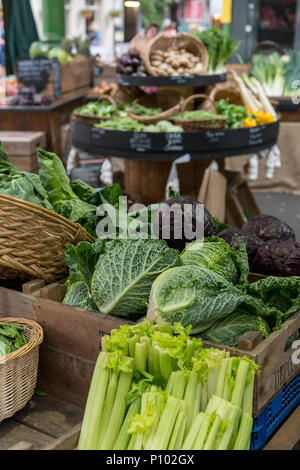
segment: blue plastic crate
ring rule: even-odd
[[[279,427],[288,416],[297,406],[300,402],[300,372],[293,380],[284,386],[282,390],[254,421],[254,425],[251,438],[251,450],[260,450],[264,448],[269,438]]]

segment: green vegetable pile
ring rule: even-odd
[[[227,121],[225,129],[235,129],[244,128],[244,120],[248,117],[247,111],[245,107],[240,105],[230,104],[226,99],[222,99],[215,103],[219,115],[226,117]]]
[[[143,132],[166,132],[164,133],[173,132],[183,132],[183,128],[179,126],[173,124],[169,121],[164,120],[152,125],[146,125],[128,117],[124,118],[120,118],[108,120],[94,126],[100,128],[120,131]]]
[[[126,117],[127,113],[126,112],[125,105],[118,105],[118,107],[113,106],[109,101],[105,100],[101,102],[90,102],[74,110],[73,114],[74,113],[103,118],[112,117],[116,114],[121,117]]]
[[[253,67],[251,73],[251,75],[258,79],[262,85],[265,92],[269,97],[281,97],[285,96],[287,97],[296,95],[299,88],[295,84],[299,78],[300,70],[300,55],[299,51],[292,50],[288,54],[281,56],[276,52],[275,52],[268,56],[257,54],[253,56]]]
[[[0,322],[0,357],[10,354],[16,351],[22,347],[27,344],[27,341],[24,334],[23,327],[19,325],[12,323]]]
[[[87,402],[78,446],[78,450],[249,450],[253,423],[252,412],[254,380],[258,366],[247,357],[230,358],[229,353],[215,349],[204,349],[200,340],[189,336],[189,329],[185,329],[178,323],[174,325],[174,332],[168,324],[155,325],[148,320],[134,326],[125,325],[102,339],[102,350],[96,364]]]
[[[215,119],[213,120],[220,118],[216,113],[209,112],[204,110],[195,110],[193,111],[186,111],[182,114],[184,115],[178,114],[171,119],[178,120],[176,119],[181,120],[181,119],[188,120],[207,119]]]
[[[131,111],[134,115],[148,117],[155,116],[160,114],[164,111],[163,110],[162,108],[156,108],[146,107],[142,105],[138,104],[136,104]]]
[[[81,224],[92,236],[96,237],[96,227],[101,218],[96,215],[97,208],[104,203],[108,203],[117,208],[119,203],[119,197],[123,195],[120,186],[117,184],[99,191],[80,180],[75,181],[71,184],[64,167],[63,163],[57,155],[42,150],[38,150],[38,155],[39,175],[19,170],[12,165],[1,143],[0,144],[0,193],[38,205],[55,212],[63,216],[73,222]]]
[[[193,34],[201,40],[202,40],[206,47],[209,55],[209,65],[207,73],[218,73],[224,71],[224,66],[228,63],[228,59],[237,51],[242,41],[237,41],[232,39],[230,35],[224,31],[216,27],[212,27],[201,32],[193,32]]]

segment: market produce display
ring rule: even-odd
[[[116,73],[124,74],[125,75],[142,76],[146,73],[146,69],[143,61],[140,56],[139,52],[135,48],[131,48],[121,57],[117,59]]]
[[[160,121],[156,124],[146,125],[135,120],[129,117],[125,118],[119,118],[108,120],[102,123],[94,125],[95,127],[113,130],[124,131],[131,132],[129,131],[138,132],[176,132],[183,132],[183,127],[176,125],[169,121],[164,120]]]
[[[14,323],[0,322],[0,357],[10,354],[16,351],[22,347],[27,344],[27,341],[24,334],[23,327]]]
[[[152,53],[150,57],[151,65],[153,70],[157,76],[177,76],[196,75],[200,75],[205,72],[203,65],[199,60],[199,57],[189,52],[183,48],[180,49],[175,47],[171,47],[166,50],[157,49]]]
[[[108,118],[112,117],[116,115],[120,117],[126,117],[127,115],[125,106],[120,104],[116,107],[112,105],[108,100],[104,100],[99,103],[99,102],[92,101],[74,110],[72,114],[78,114],[97,117],[102,118]]]
[[[133,326],[125,325],[102,339],[102,351],[99,356],[95,368],[88,397],[78,446],[78,450],[248,450],[250,446],[250,438],[253,425],[252,410],[254,381],[258,366],[247,357],[232,358],[224,350],[204,349],[201,340],[189,337],[189,329],[185,329],[178,322],[174,326],[174,333],[168,324],[155,325],[149,320]]]
[[[254,55],[252,59],[253,65],[250,78],[244,73],[243,78],[248,82],[249,86],[255,88],[255,82],[252,81],[254,76],[262,85],[267,96],[272,97],[290,97],[296,95],[299,90],[299,86],[297,89],[297,82],[300,72],[300,55],[299,51],[293,50],[282,56],[275,52],[268,56],[264,56],[259,54]]]
[[[35,87],[31,87],[29,88],[25,87],[23,88],[18,88],[13,96],[8,100],[7,104],[13,106],[48,106],[52,104],[52,99],[48,96],[44,94],[37,93]]]

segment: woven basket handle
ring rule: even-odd
[[[112,97],[109,95],[100,95],[98,99],[98,103],[100,103],[105,100],[109,101],[109,103],[117,109],[117,104],[113,97]]]
[[[212,104],[214,108],[216,113],[217,113],[217,110],[214,103],[209,96],[208,96],[204,94],[196,94],[191,96],[187,99],[186,99],[182,106],[181,111],[181,117],[183,117],[184,113],[186,110],[187,105],[192,101],[198,98],[203,98],[208,101]]]
[[[284,51],[281,46],[277,43],[273,41],[266,40],[266,41],[259,42],[255,48],[254,47],[253,54],[260,48],[263,47],[272,47],[276,49],[282,54],[284,54]]]

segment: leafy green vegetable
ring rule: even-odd
[[[212,327],[201,334],[201,338],[218,344],[222,344],[234,347],[238,346],[239,337],[245,333],[251,331],[260,331],[264,339],[271,334],[271,329],[266,320],[258,316],[250,314],[239,307],[235,312],[227,317],[217,321]]]
[[[234,54],[235,54],[241,43],[241,41],[237,41],[232,39],[230,35],[224,31],[216,27],[212,27],[201,32],[196,31],[192,33],[204,42],[207,49],[209,56],[209,62],[208,73],[216,73],[222,71],[229,58]]]
[[[28,343],[25,337],[23,327],[20,325],[14,323],[0,322],[0,357],[10,354],[16,351]]]
[[[115,315],[132,319],[141,317],[147,311],[147,304],[152,284],[156,277],[165,270],[179,264],[178,251],[169,249],[166,242],[159,240],[127,240],[116,240],[107,244],[105,253],[100,255],[93,277],[91,291],[96,304],[101,312],[106,314]]]
[[[90,204],[90,199],[97,193],[96,189],[95,189],[82,180],[76,180],[71,183],[71,188],[78,198],[85,202],[89,202]]]
[[[215,103],[218,113],[223,116],[226,117],[227,121],[226,125],[226,129],[236,129],[244,127],[244,120],[247,116],[247,111],[245,107],[240,105],[230,104],[227,99],[222,99]]]
[[[135,104],[135,105],[131,111],[134,115],[141,116],[149,117],[158,115],[162,113],[163,112],[162,108],[153,108],[144,106],[139,104]]]
[[[98,309],[90,293],[89,292],[85,283],[81,281],[74,282],[67,282],[67,292],[65,297],[62,303],[67,305],[84,309],[89,311],[93,311],[97,312]]]
[[[241,245],[238,251],[236,251],[229,246],[223,239],[216,237],[209,237],[211,238],[206,238],[202,241],[195,241],[188,245],[181,255],[181,260],[184,265],[193,265],[211,270],[223,277],[228,281],[234,284],[247,284],[249,272],[248,258],[245,246]]]
[[[186,111],[182,114],[178,114],[171,119],[177,120],[177,119],[181,120],[182,119],[186,120],[203,119],[221,119],[221,116],[219,116],[215,113],[209,112],[201,109],[199,110],[190,111]]]
[[[145,127],[144,124],[140,123],[137,121],[131,118],[127,117],[123,118],[118,118],[107,120],[99,124],[95,125],[96,128],[103,128],[112,130],[125,131],[137,131],[135,132],[143,131]]]
[[[249,295],[239,288],[235,286],[222,277],[210,270],[196,266],[184,266],[171,269],[161,274],[153,284],[148,313],[148,317],[155,319],[158,323],[167,322],[171,323],[180,322],[185,326],[192,325],[192,333],[200,333],[211,328],[216,321],[227,317],[236,311],[238,307],[242,306],[244,310],[250,313],[267,319],[272,329],[280,327],[286,316],[300,309],[297,298],[297,302],[286,315],[276,306],[269,301],[264,303],[261,296],[254,296],[253,292],[263,293],[262,285],[248,286]]]

